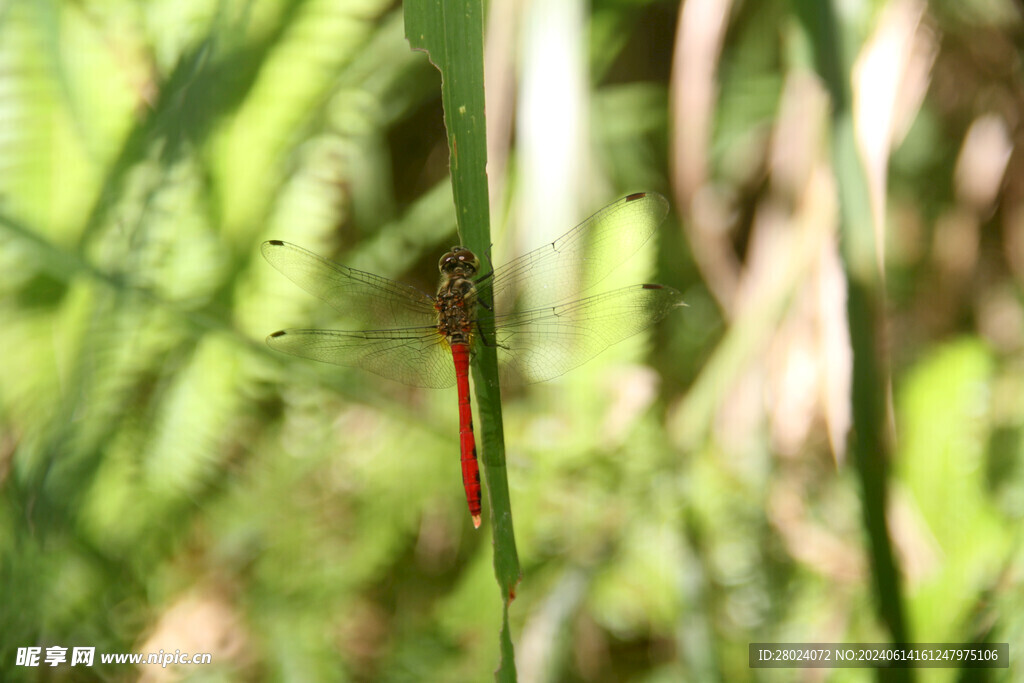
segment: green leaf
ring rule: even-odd
[[[465,245],[478,254],[487,254],[490,246],[489,207],[486,173],[486,136],[483,81],[483,19],[481,3],[473,0],[411,0],[405,3],[406,34],[413,48],[425,51],[442,74],[442,98],[449,144],[451,174],[460,234]],[[506,471],[496,348],[478,343],[473,364],[473,376],[481,430],[483,464],[494,534],[494,565],[504,604],[500,667],[496,674],[498,680],[515,680],[514,654],[508,624],[508,608],[521,575],[515,543]],[[482,336],[493,338],[493,325],[483,325]],[[491,306],[493,301],[481,301],[482,305]]]
[[[896,470],[936,547],[910,601],[915,637],[924,642],[956,638],[964,619],[987,586],[998,580],[999,569],[1013,550],[1014,532],[1004,523],[990,494],[985,464],[985,447],[991,427],[989,420],[994,360],[983,342],[967,337],[934,350],[911,370],[897,400],[901,442]]]

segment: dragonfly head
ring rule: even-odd
[[[455,246],[441,258],[439,262],[439,269],[441,273],[447,277],[454,277],[471,278],[476,275],[480,267],[480,261],[473,252],[464,247]]]

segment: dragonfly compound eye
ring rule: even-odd
[[[480,266],[480,262],[474,253],[467,249],[463,249],[458,255],[459,262],[463,269],[466,276],[471,276],[476,274]]]
[[[457,256],[457,252],[460,248],[455,246],[453,249],[443,255],[440,259],[438,265],[439,271],[442,273],[450,273],[458,262]]]

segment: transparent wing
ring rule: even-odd
[[[678,291],[656,285],[638,285],[568,303],[563,302],[603,280],[619,264],[634,254],[650,237],[668,212],[668,202],[658,194],[644,193],[626,196],[595,214],[556,241],[498,268],[478,286],[492,291],[496,301],[496,339],[507,375],[535,382],[552,378],[580,365],[610,346],[650,326],[682,302]],[[331,305],[356,326],[368,331],[287,330],[270,335],[267,344],[281,352],[329,363],[357,367],[409,385],[440,388],[454,385],[455,373],[449,345],[438,331],[434,298],[417,289],[392,280],[337,264],[296,246],[277,240],[264,243],[261,251],[269,263],[302,288]],[[514,295],[526,309],[514,313]],[[481,308],[477,315],[484,317],[494,314]]]
[[[279,271],[302,288],[332,306],[356,327],[373,329],[429,326],[437,324],[433,298],[413,287],[382,277],[340,265],[292,244],[276,240],[263,242],[261,250],[266,260]]]
[[[504,378],[529,382],[538,382],[556,377],[586,362],[607,348],[647,328],[663,318],[674,308],[683,304],[681,295],[677,290],[659,285],[644,284],[624,288],[561,305],[520,312],[495,318],[498,352]]]
[[[555,241],[496,268],[492,277],[479,284],[481,289],[491,289],[499,312],[508,312],[515,306],[514,297],[522,307],[532,308],[559,302],[576,295],[601,281],[616,267],[635,253],[651,236],[668,213],[668,201],[657,193],[639,193],[624,197],[604,208]]]
[[[356,332],[306,329],[292,329],[276,332],[267,338],[268,345],[276,350],[293,355],[327,363],[361,368],[389,379],[413,386],[432,388],[447,388],[455,383],[454,365],[450,348],[435,326],[387,330],[376,330]]]

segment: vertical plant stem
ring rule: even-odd
[[[813,45],[817,70],[830,92],[833,108],[833,164],[839,190],[842,249],[848,283],[847,311],[853,355],[851,452],[861,486],[863,522],[870,542],[870,559],[878,615],[894,642],[908,642],[900,577],[888,526],[886,507],[891,455],[891,442],[887,425],[887,365],[882,354],[884,293],[875,259],[876,247],[870,216],[866,178],[860,162],[855,139],[850,82],[853,60],[852,31],[845,31],[837,17],[833,0],[796,0],[795,8]],[[892,680],[911,680],[910,670],[892,669],[884,675]]]

